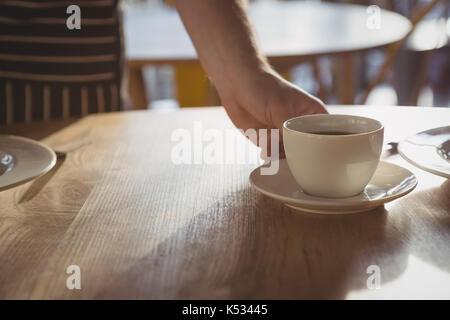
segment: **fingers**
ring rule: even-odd
[[[234,105],[226,108],[227,113],[235,126],[242,131],[245,137],[253,143],[261,148],[261,158],[264,160],[279,158],[284,158],[285,156],[284,148],[282,138],[281,130],[272,131],[279,128],[262,123],[254,118],[249,112],[238,106]],[[254,130],[254,134],[250,134],[250,129]],[[262,128],[265,131],[261,131]]]
[[[244,135],[256,145],[262,148],[262,158],[277,157],[276,153],[282,158],[284,155],[282,136],[283,125],[286,120],[303,115],[319,114],[328,113],[322,101],[298,88],[291,84],[286,84],[280,87],[271,87],[270,93],[262,100],[258,100],[259,96],[252,100],[244,99],[248,104],[244,106],[237,101],[230,101],[232,102],[224,105],[228,115],[235,126],[243,131]],[[267,129],[266,136],[262,136],[260,129]],[[280,130],[277,133],[269,131],[276,128]],[[254,129],[253,134],[248,134],[250,129]]]
[[[288,99],[284,104],[277,107],[272,108],[272,112],[276,113],[271,116],[274,121],[275,126],[282,130],[284,122],[292,118],[306,115],[319,114],[324,114],[328,113],[322,101],[317,98],[310,95],[302,91],[295,88],[287,98]]]
[[[273,135],[273,131],[271,131],[266,139],[267,143],[263,143],[260,145],[261,149],[261,158],[264,160],[270,160],[268,159],[275,160],[285,158],[285,153],[282,139],[281,135],[277,135],[275,138]],[[276,143],[276,145],[273,145],[272,142]]]
[[[241,129],[245,131],[249,129],[253,129],[257,130],[266,126],[254,117],[246,110],[237,104],[229,104],[224,106],[227,113],[229,117],[233,123],[236,127],[236,128]]]
[[[315,114],[328,114],[328,112],[325,107],[325,104],[319,99],[313,96],[311,96],[312,101],[311,104],[311,109],[314,113]]]

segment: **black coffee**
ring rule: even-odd
[[[319,132],[308,132],[312,134],[323,135],[350,135],[355,133],[348,132],[332,131],[323,131]]]

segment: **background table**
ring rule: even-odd
[[[222,108],[202,108],[162,113],[139,111],[89,116],[45,139],[46,143],[56,149],[69,151],[66,159],[47,175],[19,187],[0,193],[0,298],[170,298],[192,299],[240,298],[450,298],[450,181],[412,167],[397,155],[386,158],[417,173],[419,185],[411,194],[371,212],[345,216],[326,216],[294,213],[280,203],[260,194],[249,185],[248,176],[255,165],[175,165],[170,161],[172,147],[171,134],[177,129],[193,130],[194,121],[201,121],[203,128],[233,128]],[[385,107],[340,107],[329,107],[331,112],[371,116],[384,122],[386,129],[386,142],[399,140],[417,131],[448,124],[450,109]],[[80,265],[82,290],[66,290],[66,268],[70,265]],[[381,290],[368,290],[366,286],[368,265],[378,265],[381,269]],[[9,132],[27,134],[26,127],[7,128]]]
[[[264,53],[279,72],[285,73],[298,64],[325,55],[342,55],[342,68],[339,80],[341,103],[353,103],[353,82],[352,54],[370,49],[383,47],[400,40],[407,34],[411,27],[408,19],[396,13],[381,9],[380,15],[381,19],[380,29],[368,29],[367,24],[368,17],[367,6],[318,2],[300,1],[298,2],[287,2],[255,3],[250,6],[250,16]],[[129,10],[124,14],[126,47],[130,73],[130,90],[136,107],[146,108],[145,88],[143,84],[142,71],[143,66],[165,64],[176,66],[177,96],[181,106],[190,106],[205,103],[208,95],[208,84],[206,76],[200,68],[195,50],[176,11],[171,8],[154,8],[137,7]]]

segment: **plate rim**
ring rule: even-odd
[[[274,198],[273,194],[268,192],[261,188],[256,185],[252,179],[252,177],[263,165],[256,168],[250,173],[249,178],[251,185],[257,190],[263,194],[273,199],[278,200],[284,203],[284,204],[288,203],[293,206],[297,205],[305,208],[306,209],[312,209],[323,208],[323,210],[329,210],[338,209],[343,210],[355,208],[357,207],[362,208],[373,208],[379,206],[397,199],[402,197],[412,192],[416,188],[418,184],[418,180],[416,175],[408,169],[396,164],[386,161],[380,160],[380,163],[384,163],[395,166],[407,171],[414,177],[415,181],[414,185],[408,189],[398,194],[374,200],[370,200],[360,201],[352,203],[343,204],[333,203],[325,204],[319,202],[322,197],[315,197],[319,200],[314,201],[302,200],[295,199],[277,195]],[[286,159],[281,159],[277,161],[286,161]],[[336,199],[338,202],[339,198]],[[297,208],[301,209],[300,207]]]
[[[43,143],[32,139],[20,136],[11,135],[5,134],[0,134],[0,138],[3,138],[15,140],[21,140],[28,143],[35,145],[47,150],[52,156],[52,159],[46,168],[45,168],[40,172],[29,177],[4,186],[0,186],[0,192],[13,188],[30,181],[35,179],[47,173],[55,166],[57,158],[55,152],[49,147]]]
[[[445,173],[436,169],[423,165],[417,162],[410,158],[405,154],[404,150],[402,150],[404,145],[406,144],[408,139],[412,138],[420,134],[423,134],[433,130],[436,130],[444,128],[450,128],[450,126],[441,126],[443,127],[438,127],[425,130],[418,132],[406,138],[399,142],[397,149],[402,158],[408,162],[409,163],[420,169],[433,174],[446,178],[450,179],[450,174]]]

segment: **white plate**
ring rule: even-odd
[[[250,175],[250,181],[256,189],[267,196],[281,201],[287,206],[294,209],[313,213],[332,214],[346,214],[367,211],[408,194],[417,186],[417,178],[413,173],[406,169],[391,163],[381,161],[372,179],[362,193],[356,196],[338,199],[317,197],[309,195],[303,192],[294,179],[287,165],[287,161],[284,159],[279,161],[279,170],[277,174],[273,175],[261,175],[260,170],[261,167],[254,169]]]
[[[450,126],[437,128],[418,133],[399,143],[398,150],[402,157],[414,165],[426,171],[448,178],[450,178]]]
[[[56,156],[53,150],[46,146],[38,142],[26,138],[7,135],[0,135],[0,191],[8,189],[26,182],[44,174],[52,169],[56,162]]]

